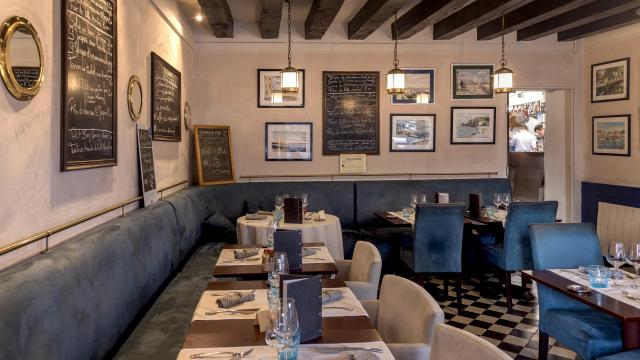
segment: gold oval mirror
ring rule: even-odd
[[[184,111],[184,125],[186,130],[190,130],[191,124],[191,111],[190,104],[187,102],[185,102]]]
[[[142,96],[143,98],[142,87],[139,79],[136,75],[132,75],[129,81],[128,86],[128,105],[129,113],[131,118],[134,122],[139,120],[141,115],[142,109]]]
[[[26,18],[15,16],[8,19],[4,22],[0,31],[0,72],[3,82],[13,97],[19,100],[28,100],[34,97],[40,91],[44,77],[44,56],[41,42],[35,29]]]

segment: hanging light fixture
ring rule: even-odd
[[[502,56],[500,62],[501,68],[494,72],[494,93],[509,93],[513,91],[513,82],[514,72],[510,69],[506,67],[507,62],[505,57],[504,22],[505,24],[504,14],[502,17]]]
[[[271,95],[271,103],[278,104],[282,104],[283,102],[283,92],[280,90],[272,90]]]
[[[416,96],[416,103],[419,104],[429,104],[430,102],[430,94],[427,92],[423,92],[425,93],[418,93]]]
[[[288,66],[281,71],[281,88],[282,92],[290,92],[297,93],[299,89],[298,85],[299,83],[298,72],[295,68],[291,66],[291,0],[286,0],[288,5]]]
[[[403,70],[398,67],[399,63],[398,56],[398,39],[397,26],[392,26],[395,34],[394,55],[394,59],[393,63],[394,67],[388,71],[387,76],[387,94],[403,94],[405,91],[405,74]],[[398,13],[394,12],[394,25],[397,21],[397,14]]]

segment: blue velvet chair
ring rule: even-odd
[[[640,359],[640,349],[635,349],[637,350],[632,350],[603,357],[600,357],[596,360],[636,360]]]
[[[503,278],[507,300],[507,305],[508,313],[512,313],[512,295],[511,272],[529,269],[533,268],[531,256],[531,251],[529,233],[529,224],[540,223],[555,223],[558,201],[545,201],[543,202],[517,202],[509,204],[505,225],[503,241],[499,241],[493,244],[486,244],[482,245],[482,256],[485,262],[498,268],[503,272]],[[523,288],[526,286],[523,281]]]
[[[423,273],[456,273],[457,300],[458,308],[462,309],[461,294],[461,285],[460,274],[462,270],[461,261],[465,205],[461,204],[425,204],[417,206],[414,237],[412,246],[408,248],[403,248],[400,255],[403,262],[419,275],[420,282],[423,282]],[[448,289],[448,277],[445,282],[444,293],[447,297]]]
[[[548,337],[551,336],[578,354],[582,359],[589,360],[602,356],[622,351],[621,326],[620,321],[538,283],[539,315],[539,359],[546,359],[548,352]],[[603,263],[599,240],[593,224],[535,224],[530,226],[532,257],[535,270],[566,268],[574,268]]]

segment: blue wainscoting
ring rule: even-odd
[[[633,207],[640,208],[640,188],[607,184],[586,182],[582,182],[581,195],[582,193],[582,222],[597,223],[597,218],[598,202],[602,202]]]

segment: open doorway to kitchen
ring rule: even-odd
[[[555,200],[559,202],[557,217],[563,220],[571,218],[572,184],[572,165],[571,158],[572,140],[571,133],[572,99],[570,90],[518,90],[508,95],[508,176],[512,184],[514,200],[523,201]]]

